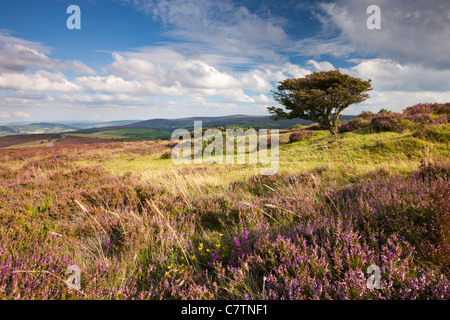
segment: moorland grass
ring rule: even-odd
[[[448,136],[449,124],[435,124],[414,131],[396,132],[372,132],[363,128],[333,136],[324,131],[314,131],[314,136],[289,144],[289,132],[284,132],[281,137],[279,174],[261,177],[258,165],[174,165],[170,159],[159,159],[169,148],[158,142],[125,142],[57,147],[0,150],[0,298],[9,299],[387,299],[450,299],[449,246],[449,213],[450,179]],[[366,269],[371,263],[381,267],[382,290],[369,290],[366,285]],[[67,266],[77,264],[82,270],[81,290],[69,290],[65,284]]]

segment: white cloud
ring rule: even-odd
[[[450,70],[439,70],[414,64],[403,64],[387,59],[369,59],[358,61],[359,63],[350,68],[345,68],[341,69],[342,72],[347,73],[353,76],[359,77],[365,80],[372,79],[372,85],[375,89],[383,91],[394,91],[417,92],[423,91],[430,92],[446,92],[450,87]],[[450,102],[450,97],[447,98]]]
[[[1,111],[0,114],[0,118],[10,118],[13,116],[20,118],[30,118],[31,116],[31,114],[21,111],[15,111],[10,113],[10,112],[5,111]]]
[[[255,100],[260,103],[270,103],[272,102],[271,97],[270,99],[267,95],[260,93],[262,94],[258,94],[260,95],[254,97]]]
[[[34,73],[6,73],[0,74],[0,88],[19,90],[56,91],[65,92],[78,91],[79,87],[67,80],[63,74],[59,72],[55,73],[51,73],[45,70],[41,70]]]
[[[308,65],[312,65],[315,69],[317,71],[324,71],[335,70],[335,67],[330,63],[326,61],[321,62],[313,61],[315,60],[310,60],[307,63]]]
[[[139,81],[128,81],[114,75],[110,75],[106,76],[99,76],[79,77],[76,79],[76,83],[84,88],[88,91],[93,91],[91,92],[99,91],[107,93],[127,93],[129,94],[138,93],[142,86]]]
[[[25,72],[30,68],[42,68],[58,70],[70,70],[79,73],[83,73],[92,75],[96,72],[80,61],[74,60],[70,60],[62,62],[57,59],[52,59],[46,55],[51,50],[37,43],[28,41],[14,37],[5,32],[0,30],[0,72]]]
[[[117,53],[112,53],[113,61],[105,71],[113,73],[105,76],[78,77],[75,82],[87,92],[107,94],[121,94],[139,96],[159,96],[164,95],[173,98],[187,96],[203,99],[207,97],[215,97],[226,103],[254,103],[269,102],[266,94],[273,90],[273,84],[290,77],[303,77],[312,71],[290,63],[286,63],[279,65],[268,64],[258,65],[257,68],[239,72],[227,67],[227,56],[197,53],[193,54],[182,53],[171,46],[156,46],[152,47],[139,48],[134,51]],[[315,62],[318,67],[325,68],[331,64],[325,62]],[[225,66],[221,65],[225,61]]]
[[[289,51],[292,55],[307,56],[311,56],[318,60],[322,55],[330,55],[336,57],[348,57],[351,53],[355,52],[354,47],[345,40],[340,37],[335,38],[331,38],[327,37],[323,38],[318,36],[311,38],[307,38],[299,40],[293,42]]]
[[[332,22],[341,32],[341,40],[348,40],[352,45],[355,51],[372,54],[376,53],[382,58],[390,58],[403,64],[410,63],[437,68],[450,68],[450,2],[439,0],[415,0],[403,1],[381,0],[337,0],[331,3],[322,3],[321,6]],[[369,30],[365,24],[370,15],[365,12],[369,5],[378,5],[381,10],[381,30]]]
[[[0,118],[10,118],[11,116],[9,112],[1,111],[0,112]]]
[[[121,55],[117,53],[113,53],[112,56],[114,58],[114,62],[108,67],[113,71],[113,73],[125,79],[133,79],[142,80],[155,79],[159,78],[158,72],[160,72],[154,64],[151,59],[151,57],[143,58],[136,58],[132,57],[128,58],[125,58]]]
[[[275,104],[270,91],[276,89],[277,83],[287,78],[301,78],[314,71],[333,70],[340,62],[333,59],[333,64],[319,58],[324,54],[336,57],[347,57],[351,66],[339,70],[364,79],[372,79],[374,89],[369,100],[349,108],[346,114],[357,114],[363,109],[377,110],[386,108],[398,111],[417,102],[450,102],[450,66],[448,21],[443,16],[450,17],[447,3],[431,0],[436,6],[428,8],[423,2],[412,0],[410,5],[384,0],[373,0],[369,4],[379,4],[382,10],[382,30],[367,30],[366,25],[368,1],[342,0],[319,5],[325,15],[314,14],[323,24],[323,31],[313,37],[298,40],[290,38],[286,32],[286,20],[275,16],[268,10],[259,10],[257,15],[236,1],[182,0],[124,0],[163,24],[163,34],[178,41],[121,52],[112,52],[113,63],[103,67],[103,73],[98,75],[81,61],[62,61],[51,58],[51,49],[41,44],[14,37],[4,31],[0,31],[0,88],[5,89],[0,96],[0,117],[19,117],[16,110],[25,110],[23,116],[29,114],[25,106],[56,113],[63,112],[78,118],[77,110],[86,117],[103,112],[120,117],[130,118],[131,112],[142,117],[174,117],[198,115],[221,115],[233,113],[267,114],[266,107]],[[288,56],[309,56],[301,65],[289,62]],[[74,71],[82,74],[73,80],[61,72]],[[360,52],[367,52],[379,58],[349,59],[368,56]],[[336,30],[339,36],[330,37]]]
[[[30,118],[31,116],[31,114],[21,111],[16,111],[14,113],[13,111],[13,115],[16,117],[25,118]]]
[[[245,7],[228,0],[215,1],[205,0],[196,1],[192,0],[123,0],[122,2],[128,3],[138,10],[146,13],[154,19],[163,23],[166,35],[174,38],[191,41],[213,47],[219,52],[232,53],[238,56],[262,57],[263,59],[272,61],[282,59],[280,55],[275,52],[274,47],[286,44],[289,39],[283,28],[284,20],[271,15],[261,16],[251,12]]]
[[[0,28],[0,43],[3,44],[17,45],[25,47],[41,52],[45,54],[51,54],[52,50],[52,49],[37,42],[30,41],[12,36],[11,33],[6,30],[1,30]]]
[[[222,89],[233,88],[239,88],[239,82],[229,74],[219,71],[215,68],[199,60],[189,60],[187,61],[181,61],[175,64],[169,73],[169,78],[173,81],[179,81],[182,86],[188,88]]]

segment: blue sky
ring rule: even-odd
[[[357,114],[364,110],[378,111],[381,107],[397,111],[420,102],[450,102],[450,2],[443,0],[416,0],[400,1],[378,0],[293,1],[173,0],[105,0],[65,1],[1,0],[0,5],[0,123],[20,121],[97,120],[169,118],[239,114],[267,115],[267,107],[275,104],[272,93],[278,82],[287,78],[302,77],[314,71],[338,69],[345,73],[365,79],[372,79],[374,89],[369,100],[346,110],[345,114]],[[70,30],[66,27],[67,7],[74,4],[81,8],[81,30]],[[381,30],[368,30],[366,22],[370,15],[365,10],[373,3],[381,8]]]

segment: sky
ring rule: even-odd
[[[290,78],[300,78],[317,71],[336,70],[366,80],[371,79],[373,89],[365,102],[351,106],[342,113],[356,115],[363,111],[375,112],[383,108],[397,112],[417,103],[450,102],[450,0],[345,0],[325,1],[278,0],[90,0],[0,0],[0,123],[51,121],[98,121],[231,115],[235,114],[268,115],[267,107],[277,105],[272,96],[278,82]],[[72,14],[66,12],[70,4],[80,7],[80,29],[69,29],[66,23]],[[374,23],[373,11],[366,12],[372,4],[380,9],[380,29],[368,28],[368,21]]]

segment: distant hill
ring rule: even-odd
[[[143,121],[129,120],[103,122],[81,121],[77,122],[49,123],[44,122],[38,123],[29,123],[11,124],[0,126],[0,136],[4,136],[30,134],[43,134],[64,133],[79,137],[103,139],[128,140],[135,140],[166,139],[170,138],[172,133],[175,129],[182,128],[192,131],[194,128],[194,121],[202,121],[202,128],[217,127],[239,127],[243,128],[252,127],[257,130],[262,129],[287,129],[297,124],[308,125],[313,123],[312,121],[300,119],[282,120],[274,121],[268,116],[230,115],[231,116],[208,117],[194,117],[174,119],[152,119]],[[349,120],[356,116],[342,116],[341,120]]]
[[[118,126],[122,126],[140,121],[141,120],[116,120],[118,121],[97,122],[88,121],[80,122],[68,122],[67,124],[77,127],[79,129],[98,128],[109,127]],[[62,122],[60,123],[64,123],[66,122]]]
[[[54,123],[39,122],[41,123],[16,124],[0,126],[0,136],[14,135],[21,134],[45,134],[66,132],[78,130],[79,128],[69,125]]]
[[[133,123],[121,126],[115,126],[99,128],[93,128],[75,131],[76,134],[90,135],[103,138],[108,135],[117,137],[121,136],[128,139],[166,139],[170,138],[171,134],[175,129],[182,128],[192,131],[194,128],[194,121],[202,121],[202,128],[215,127],[240,127],[245,128],[250,126],[257,130],[262,129],[287,129],[297,124],[308,125],[313,123],[312,121],[300,119],[282,120],[274,121],[268,116],[230,115],[232,116],[208,117],[194,117],[174,119],[152,119]],[[342,116],[341,120],[348,120],[354,118],[354,116]]]
[[[0,132],[15,133],[16,133],[16,130],[8,126],[0,126]]]
[[[85,122],[81,121],[77,122],[72,122],[66,121],[59,123],[42,122],[36,123],[14,123],[2,125],[0,127],[0,136],[4,136],[24,134],[42,134],[61,133],[70,132],[82,129],[93,128],[97,128],[115,126],[120,126],[125,125],[139,121],[140,120],[123,120],[121,121],[95,122]]]
[[[284,120],[274,121],[268,116],[231,115],[233,116],[209,117],[195,117],[175,119],[154,119],[138,122],[124,126],[128,128],[149,128],[172,132],[174,130],[180,128],[184,128],[188,130],[194,130],[194,121],[202,121],[202,127],[225,127],[229,126],[234,127],[246,127],[250,126],[258,130],[263,128],[272,129],[282,129],[291,127],[296,124],[300,123],[306,125],[314,123],[311,121],[300,119]]]

